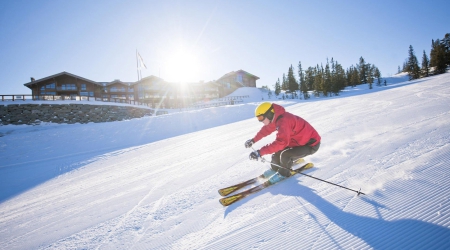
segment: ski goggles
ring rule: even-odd
[[[259,115],[261,116],[257,116],[258,121],[263,122],[263,121],[265,118],[265,116],[263,115]]]

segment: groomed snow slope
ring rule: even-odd
[[[217,189],[257,176],[267,168],[269,164],[247,160],[250,150],[243,148],[244,141],[254,136],[262,125],[251,116],[257,103],[252,102],[236,105],[112,123],[76,125],[0,126],[0,249],[302,249],[450,249],[450,163],[450,73],[428,78],[370,90],[361,88],[344,90],[342,97],[281,101],[287,110],[308,120],[322,135],[322,146],[316,154],[306,159],[316,164],[307,174],[354,189],[362,189],[367,195],[358,197],[350,191],[303,176],[296,176],[225,208],[219,204]],[[257,149],[275,138],[271,136],[253,146]]]

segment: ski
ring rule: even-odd
[[[262,173],[260,176],[256,177],[246,181],[224,188],[218,190],[219,194],[224,197],[242,188],[253,184],[266,179]],[[303,158],[299,158],[294,164],[295,165],[305,162]]]
[[[259,179],[263,180],[265,179],[263,174],[262,174],[259,176],[251,179],[232,186],[220,189],[218,191],[220,195],[225,197],[226,196],[244,187],[255,183],[259,181]]]
[[[269,182],[268,180],[263,183],[259,185],[247,190],[242,192],[228,197],[222,198],[218,201],[224,206],[228,206],[246,197],[251,194],[258,192],[274,184],[278,183],[279,182],[273,183]],[[314,167],[313,163],[307,163],[301,167],[291,171],[292,176],[305,170]],[[290,177],[283,179],[284,180],[288,179]]]

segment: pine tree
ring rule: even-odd
[[[404,73],[408,72],[408,65],[407,67],[408,63],[406,58],[403,64],[402,72],[406,72]]]
[[[359,68],[360,84],[368,83],[367,82],[367,66],[365,61],[363,57],[361,56],[359,60],[359,63],[358,68]]]
[[[417,57],[415,55],[412,45],[410,45],[409,48],[409,54],[407,66],[409,78],[409,80],[417,79],[420,78],[420,69],[418,63]]]
[[[305,77],[305,73],[303,73],[301,62],[299,61],[298,67],[299,81],[299,89],[303,95],[303,97],[305,100],[309,99],[308,89]]]
[[[322,91],[324,96],[328,96],[330,94],[331,90],[331,73],[329,63],[327,58],[327,63],[324,70],[322,84]]]
[[[435,44],[434,39],[432,39],[432,41],[430,53],[430,62],[429,64],[430,68],[434,68],[436,65],[436,42]]]
[[[286,91],[288,88],[286,75],[283,73],[283,75],[281,85],[281,90],[282,90]]]
[[[317,65],[314,71],[314,85],[313,90],[314,88],[314,94],[316,97],[320,96],[321,91],[322,93],[323,71],[323,67],[321,68],[317,63]]]
[[[341,91],[345,88],[347,84],[346,73],[342,66],[336,61],[334,64],[334,74],[333,78],[334,78],[333,82],[334,84],[332,90],[333,94],[338,95],[339,95],[340,91]]]
[[[443,43],[438,39],[436,41],[436,64],[435,73],[437,74],[441,74],[446,72],[446,58],[445,47]]]
[[[314,68],[310,66],[305,72],[305,80],[307,87],[308,90],[313,90],[314,88],[315,72]]]
[[[295,78],[294,73],[294,69],[292,65],[289,67],[287,80],[288,82],[288,90],[292,93],[294,93],[298,88],[298,84],[296,79]]]
[[[360,78],[359,73],[357,68],[352,65],[349,70],[349,75],[347,76],[349,79],[349,86],[350,84],[353,88],[354,87],[359,84],[360,84]]]
[[[446,64],[445,59],[446,61],[445,44],[441,43],[439,39],[435,40],[437,41],[432,41],[432,48],[430,54],[430,67],[434,67],[434,74],[440,74],[445,73],[446,69]]]
[[[278,78],[277,82],[275,84],[275,95],[278,97],[281,92],[281,90],[280,79]]]
[[[377,86],[381,86],[381,74],[380,70],[376,67],[375,66],[374,75],[374,76],[377,80]]]
[[[424,49],[423,53],[422,62],[422,76],[427,77],[429,76],[429,63],[430,63],[427,55]]]
[[[444,46],[445,56],[445,61],[447,65],[450,65],[450,33],[446,33],[442,41],[442,45]]]
[[[359,71],[356,67],[355,69],[352,76],[353,81],[354,85],[355,88],[356,86],[357,85],[361,84],[360,78],[361,79]]]
[[[331,59],[331,64],[330,71],[331,69],[330,76],[330,85],[329,87],[330,95],[331,97],[334,93],[336,96],[339,91],[337,85],[336,66],[333,56]]]
[[[367,69],[367,82],[369,85],[369,89],[372,89],[372,85],[374,81],[374,66],[368,63],[369,64],[365,64],[367,65],[366,71]]]
[[[352,81],[353,69],[354,71],[353,66],[352,64],[349,69],[348,67],[346,74],[347,84],[349,86],[355,87],[354,86],[354,85]]]

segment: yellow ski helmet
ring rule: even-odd
[[[272,103],[268,102],[264,102],[257,106],[257,107],[255,110],[255,117],[262,116],[266,117],[270,120],[274,119],[273,118],[274,112],[273,106],[272,108]]]

